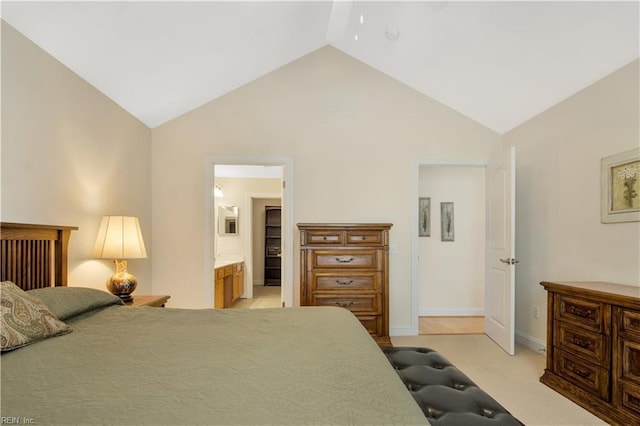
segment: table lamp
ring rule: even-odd
[[[127,259],[147,258],[147,255],[138,219],[137,217],[117,216],[103,216],[94,250],[94,257],[104,259],[113,259],[116,266],[116,273],[107,280],[106,286],[111,293],[120,297],[125,303],[129,303],[133,300],[131,294],[137,286],[137,279],[131,274],[127,272]]]

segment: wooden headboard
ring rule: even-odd
[[[79,229],[76,227],[27,224],[0,222],[0,281],[11,281],[24,290],[56,286],[67,286],[67,277],[68,245],[71,231]]]

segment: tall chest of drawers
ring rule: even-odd
[[[640,424],[640,288],[600,282],[541,282],[548,294],[547,347],[547,363],[542,382],[609,423],[622,425]]]
[[[301,306],[336,306],[350,309],[380,346],[391,346],[389,334],[389,231],[392,225],[387,223],[353,224],[297,224],[300,231],[300,256]]]

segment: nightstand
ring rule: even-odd
[[[133,299],[131,303],[128,303],[125,305],[139,307],[143,306],[158,307],[164,307],[166,302],[171,297],[168,295],[132,295]]]

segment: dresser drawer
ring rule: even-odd
[[[555,324],[554,334],[554,345],[558,346],[574,354],[579,355],[589,361],[601,366],[608,366],[610,357],[609,350],[610,346],[609,337],[592,331],[559,321],[558,320]]]
[[[605,400],[609,399],[609,371],[562,350],[558,348],[554,348],[555,355],[554,358],[554,372],[565,379],[575,384],[584,390],[597,396]]]
[[[350,231],[346,231],[346,244],[352,246],[364,245],[369,246],[383,246],[384,242],[383,233],[380,231],[352,230],[348,230]]]
[[[311,271],[308,276],[308,280],[310,287],[310,291],[321,291],[325,290],[340,291],[375,291],[380,288],[381,278],[381,273],[376,271],[368,272],[336,271]]]
[[[381,263],[380,258],[382,254],[381,251],[373,249],[369,250],[364,249],[360,250],[326,250],[319,249],[308,251],[308,266],[311,268],[342,268],[346,269],[353,268],[377,270]]]
[[[345,232],[340,230],[308,230],[304,231],[302,245],[311,246],[326,246],[331,245],[336,246],[340,246],[344,245],[345,241]]]
[[[312,293],[310,297],[310,304],[317,306],[336,306],[348,309],[354,313],[359,314],[368,313],[373,314],[377,314],[381,313],[381,306],[379,294],[356,295],[352,294],[345,295],[333,293]]]
[[[621,378],[633,382],[640,387],[640,342],[635,341],[624,338],[620,339],[621,367]]]
[[[609,334],[608,327],[605,327],[605,309],[608,309],[608,305],[606,306],[602,303],[569,296],[561,294],[557,294],[558,299],[555,305],[555,318],[584,327],[596,332]],[[606,318],[610,318],[609,314]]]
[[[615,401],[616,405],[624,412],[635,417],[640,416],[640,386],[628,382],[620,381],[617,390],[618,394],[617,401]]]
[[[626,309],[621,309],[620,331],[623,332],[635,334],[636,336],[640,336],[640,312],[638,311]]]
[[[369,333],[370,335],[375,337],[383,335],[382,328],[383,323],[382,321],[383,317],[380,315],[355,315]]]

